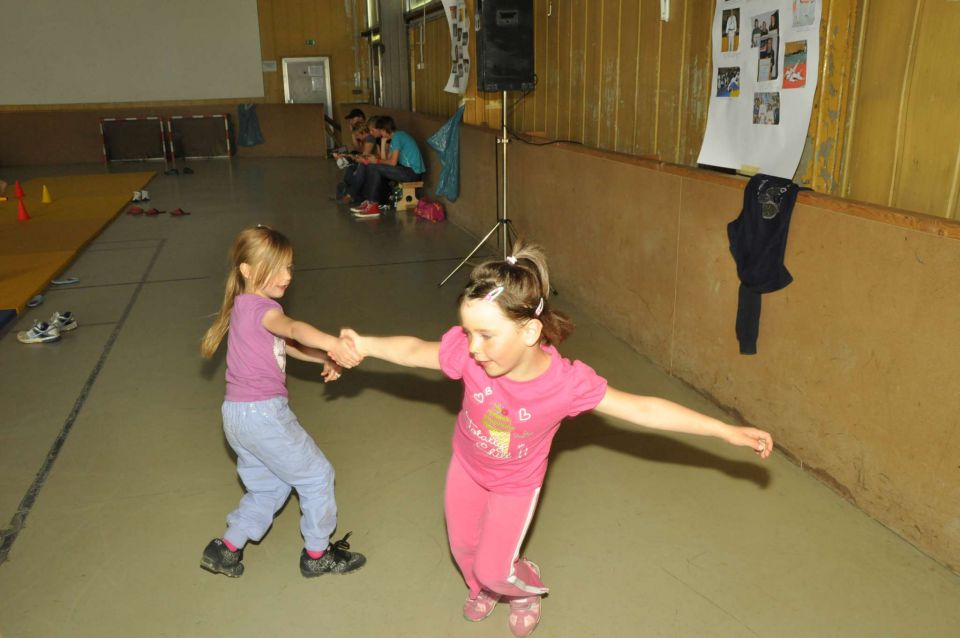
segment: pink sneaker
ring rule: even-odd
[[[463,608],[463,614],[466,619],[472,622],[478,622],[488,617],[493,611],[499,599],[498,595],[482,589],[478,595],[474,598],[469,596],[465,602]]]
[[[536,629],[540,619],[541,605],[541,596],[533,594],[533,596],[510,598],[509,626],[514,636],[521,637],[530,636]],[[540,571],[538,566],[528,559],[524,559],[539,577]]]

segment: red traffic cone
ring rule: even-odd
[[[16,180],[15,185],[15,196],[19,199],[25,198],[25,193],[19,181],[20,180]]]
[[[31,218],[21,198],[18,203],[18,221],[29,221]]]

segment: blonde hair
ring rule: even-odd
[[[201,343],[201,355],[206,358],[211,358],[229,329],[231,313],[235,299],[238,295],[260,289],[266,286],[268,282],[290,263],[293,252],[291,243],[283,234],[266,226],[258,226],[244,229],[237,237],[230,252],[231,269],[227,277],[222,305],[213,323],[203,336]],[[245,280],[240,270],[241,264],[247,264],[251,270],[249,279]]]
[[[482,299],[499,287],[503,286],[503,291],[494,298],[506,317],[518,323],[524,323],[537,318],[543,325],[541,342],[556,346],[572,333],[575,325],[566,315],[552,308],[548,300],[551,289],[545,254],[539,246],[526,244],[522,239],[513,245],[513,254],[505,260],[490,260],[479,265],[471,272],[470,279],[460,297],[460,302],[470,299]]]

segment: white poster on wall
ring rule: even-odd
[[[718,0],[713,27],[713,72],[707,124],[698,162],[702,164],[751,171],[755,168],[763,173],[792,179],[798,166],[806,139],[818,77],[821,0]]]
[[[469,17],[466,11],[465,0],[442,0],[445,14],[449,25],[451,41],[451,73],[444,91],[462,95],[466,90],[470,72],[469,41]]]

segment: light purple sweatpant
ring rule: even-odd
[[[335,471],[308,433],[302,427],[289,407],[285,396],[257,402],[224,402],[222,407],[223,427],[227,441],[237,455],[237,472],[246,490],[238,507],[226,517],[228,526],[223,538],[240,548],[249,540],[260,541],[272,524],[274,516],[289,496],[291,489],[296,489],[299,496],[301,512],[300,529],[307,551],[323,551],[328,547],[330,535],[335,529],[337,512],[334,491]]]
[[[467,475],[460,462],[454,455],[448,470],[445,493],[445,515],[451,551],[472,596],[476,596],[482,588],[504,596],[525,596],[545,594],[548,590],[526,559],[519,559],[519,552],[536,508],[540,488],[525,494],[500,494],[486,490]]]

